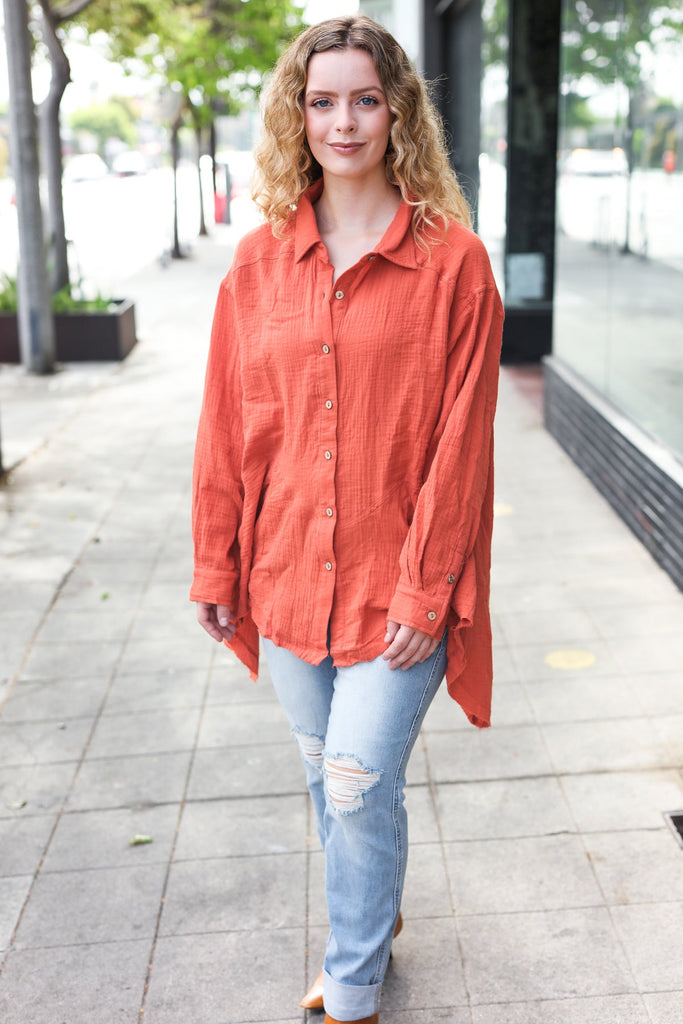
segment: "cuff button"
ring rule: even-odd
[[[429,611],[427,614],[427,618],[431,621],[433,621],[437,618],[437,614],[433,611]]]

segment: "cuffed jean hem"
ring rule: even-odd
[[[326,1013],[338,1021],[356,1021],[369,1017],[378,1012],[380,1001],[382,984],[361,986],[342,984],[334,980],[325,970],[323,976],[323,1000]]]

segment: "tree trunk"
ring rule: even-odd
[[[624,240],[621,252],[625,254],[631,253],[630,239],[632,194],[632,177],[634,168],[635,158],[633,141],[635,96],[633,90],[628,89],[628,108],[626,122],[626,131],[624,141],[624,147],[627,165],[625,223]]]
[[[60,123],[60,105],[65,90],[70,80],[70,65],[56,32],[56,24],[46,0],[41,0],[43,37],[49,53],[51,68],[51,80],[48,94],[38,109],[41,134],[41,160],[47,183],[50,254],[50,285],[53,292],[69,285],[69,273],[67,244],[63,204],[62,181],[63,168]]]
[[[202,153],[202,141],[203,141],[201,124],[195,119],[195,130],[197,161],[198,186],[199,198],[199,236],[207,236],[208,232],[206,223],[204,203],[204,191],[202,177],[201,161]]]
[[[173,175],[173,202],[174,206],[173,215],[173,243],[171,251],[172,258],[177,259],[183,258],[184,254],[181,250],[179,236],[178,209],[178,192],[177,183],[179,156],[179,134],[182,121],[182,116],[179,114],[174,120],[171,127],[171,148]]]
[[[41,205],[40,201],[37,129],[31,82],[31,46],[29,33],[27,0],[4,0],[5,33],[10,91],[11,148],[15,184],[19,237],[19,332],[22,363],[27,370],[37,373],[48,373],[54,369],[54,330],[48,291]]]

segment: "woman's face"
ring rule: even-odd
[[[366,50],[350,49],[332,50],[314,54],[309,61],[305,95],[305,127],[307,139],[313,155],[323,169],[324,175],[345,179],[368,180],[380,174],[384,177],[384,160],[393,119],[371,55]]]

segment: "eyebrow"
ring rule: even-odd
[[[351,90],[349,94],[352,96],[366,94],[372,92],[383,94],[383,90],[377,86],[370,86],[365,88]],[[307,88],[305,95],[308,96],[328,96],[337,97],[338,94],[332,90],[308,90]]]

